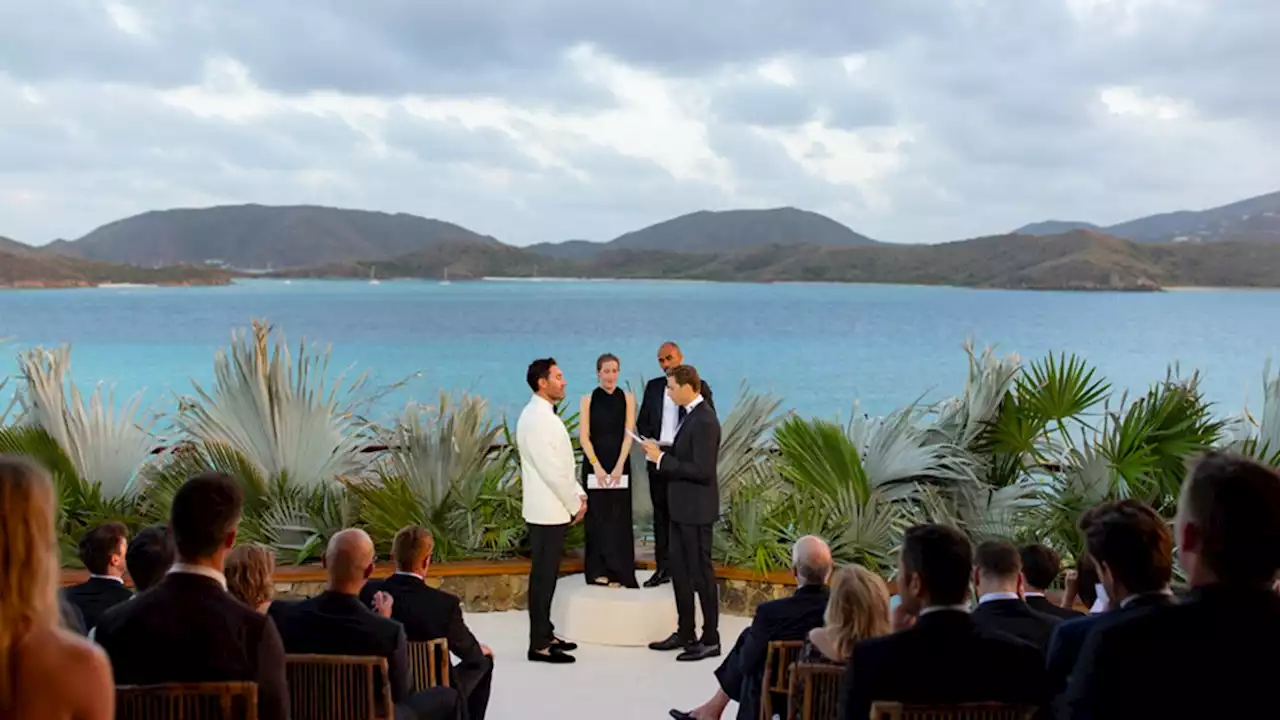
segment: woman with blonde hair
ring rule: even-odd
[[[225,575],[229,593],[260,613],[266,613],[274,597],[274,584],[275,556],[271,549],[261,544],[251,543],[235,547],[228,556],[225,567]]]
[[[54,516],[54,489],[47,474],[24,459],[0,455],[0,647],[0,717],[48,720],[108,720],[114,716],[114,684],[110,664],[105,654],[96,645],[60,627],[58,591],[59,567]]]
[[[863,567],[855,565],[837,570],[832,576],[829,598],[822,627],[811,630],[802,655],[802,662],[826,662],[843,664],[847,661],[855,643],[862,640],[889,634],[891,630],[889,590],[885,581],[873,572]]]

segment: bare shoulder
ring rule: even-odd
[[[109,677],[111,669],[108,657],[103,649],[95,643],[79,635],[62,630],[56,630],[57,640],[60,646],[63,659],[67,666],[78,667],[82,673],[105,672]]]

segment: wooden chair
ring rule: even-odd
[[[784,704],[783,698],[788,697],[791,687],[791,668],[797,661],[804,645],[804,641],[772,641],[767,645],[766,661],[761,694],[761,720],[771,720],[774,714],[775,699]]]
[[[394,717],[394,713],[386,659],[382,657],[325,655],[286,655],[286,668],[292,720],[329,720],[336,717],[345,720],[375,720]]]
[[[428,641],[408,642],[409,663],[415,691],[419,691],[438,686],[449,686],[451,665],[450,653],[446,637]]]
[[[871,716],[872,720],[1029,720],[1037,711],[1036,706],[1029,706],[989,702],[928,705],[910,705],[894,702],[873,702]]]
[[[797,663],[792,670],[792,687],[789,695],[787,720],[833,720],[837,717],[842,677],[845,669],[843,665],[824,663]]]
[[[116,687],[116,719],[121,720],[258,720],[257,684],[253,682],[219,682],[215,683],[176,683],[140,686],[128,685]]]

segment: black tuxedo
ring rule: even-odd
[[[91,577],[87,581],[67,588],[63,591],[66,599],[78,608],[83,619],[86,630],[95,627],[100,617],[110,608],[129,599],[133,594],[122,582],[107,578]]]
[[[200,575],[174,572],[166,576],[160,583],[129,601],[113,607],[97,621],[94,640],[109,654],[116,685],[146,685],[162,683],[248,681],[257,683],[260,720],[286,720],[289,716],[289,700],[286,682],[284,649],[274,623],[267,617],[252,610],[230,595],[216,580]]]
[[[679,621],[678,633],[689,642],[694,641],[694,594],[699,598],[704,620],[702,644],[718,646],[718,593],[711,560],[713,526],[719,515],[719,493],[717,467],[721,428],[714,410],[705,400],[688,411],[670,447],[660,457],[658,466],[667,477],[671,522],[670,564]]]
[[[450,688],[434,688],[411,697],[412,685],[408,661],[408,650],[405,631],[400,623],[376,614],[356,596],[327,591],[311,598],[294,602],[273,602],[268,611],[278,626],[286,651],[290,654],[322,654],[384,657],[388,663],[388,679],[397,717],[443,718],[456,716],[457,693]]]
[[[418,642],[446,638],[451,653],[461,661],[451,669],[451,684],[466,700],[468,720],[483,720],[489,700],[494,662],[484,654],[480,644],[464,622],[460,600],[456,596],[429,586],[418,576],[397,573],[383,580],[367,581],[359,596],[367,608],[378,591],[385,591],[393,597],[392,619],[402,623],[409,642]]]
[[[1070,718],[1236,718],[1264,716],[1274,704],[1274,685],[1280,671],[1280,599],[1268,587],[1218,585],[1195,589],[1179,604],[1152,606],[1120,611],[1114,621],[1100,620],[1088,635],[1070,679],[1065,699]]]
[[[805,640],[810,630],[822,626],[830,592],[825,586],[809,585],[799,587],[793,596],[767,602],[758,606],[751,625],[740,634],[734,647],[714,673],[724,693],[739,703],[738,719],[757,720],[760,710],[762,685],[769,643],[775,641],[790,641]],[[783,707],[775,702],[774,707]],[[780,700],[785,705],[785,697]]]
[[[655,561],[659,572],[670,572],[669,563],[670,525],[669,502],[667,494],[668,476],[653,464],[648,462],[649,490],[653,508],[654,520]],[[636,423],[636,433],[644,437],[659,440],[661,435],[663,412],[667,388],[667,379],[665,375],[647,381]],[[704,379],[701,383],[701,393],[705,402],[711,409],[715,408],[711,389]]]
[[[1126,606],[1117,610],[1097,615],[1082,616],[1062,622],[1055,630],[1048,647],[1046,666],[1053,691],[1058,694],[1064,689],[1078,659],[1081,650],[1089,633],[1102,622],[1111,623],[1123,620],[1128,613],[1144,607],[1169,605],[1176,603],[1172,595],[1160,593],[1135,596]]]
[[[839,718],[843,720],[863,720],[869,717],[873,701],[915,703],[1004,702],[1042,706],[1048,701],[1042,653],[1021,640],[980,628],[966,612],[946,609],[921,615],[913,627],[893,634],[861,641],[855,645],[842,682]]]
[[[1025,601],[1033,610],[1060,618],[1066,620],[1084,617],[1085,614],[1071,608],[1067,608],[1059,606],[1049,601],[1046,597],[1041,595],[1037,596],[1029,596],[1025,597]]]
[[[1034,646],[1044,654],[1056,627],[1063,621],[1059,618],[1038,612],[1030,608],[1027,603],[1019,599],[999,599],[981,603],[972,613],[973,620],[981,628],[1008,634]]]

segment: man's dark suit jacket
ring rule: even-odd
[[[1275,702],[1274,688],[1280,669],[1280,599],[1268,587],[1218,585],[1194,589],[1181,604],[1141,608],[1123,612],[1115,622],[1102,622],[1089,633],[1069,682],[1065,700],[1071,718],[1236,718],[1269,716]]]
[[[1043,653],[1046,651],[1056,626],[1063,622],[1060,618],[1035,611],[1021,599],[1001,599],[981,603],[972,613],[972,618],[979,627],[1008,634],[1034,646]]]
[[[667,388],[667,377],[663,375],[652,379],[646,383],[636,424],[636,433],[644,437],[659,440],[661,434],[664,400]],[[714,411],[715,407],[711,389],[708,383],[703,379],[700,392],[706,404]]]
[[[90,577],[87,581],[67,588],[63,591],[66,598],[79,609],[85,625],[86,630],[95,627],[100,617],[108,610],[116,605],[129,599],[134,594],[119,581],[105,578]]]
[[[230,595],[216,580],[197,574],[171,572],[157,585],[128,602],[117,605],[99,619],[94,639],[108,653],[117,685],[142,685],[181,682],[249,681],[258,683],[260,720],[277,720],[289,718],[289,699],[286,682],[284,648],[274,623],[267,617],[252,610]]]
[[[1055,629],[1048,647],[1046,663],[1052,690],[1056,695],[1064,689],[1077,661],[1088,634],[1104,620],[1109,623],[1124,620],[1125,614],[1144,607],[1169,605],[1175,602],[1172,596],[1167,594],[1138,595],[1127,606],[1115,611],[1096,615],[1083,616],[1062,622]]]
[[[798,588],[792,596],[763,603],[757,607],[751,626],[743,632],[737,644],[715,673],[727,695],[739,702],[738,718],[754,720],[759,716],[762,686],[769,643],[775,641],[790,641],[805,640],[810,630],[823,625],[825,611],[829,598],[829,588],[819,585],[806,585]]]
[[[719,494],[717,465],[721,434],[720,424],[714,410],[705,400],[687,414],[670,448],[661,456],[659,469],[668,475],[668,500],[670,515],[673,522],[691,525],[707,525],[715,523],[719,516]]]
[[[946,609],[921,615],[911,628],[892,634],[859,642],[855,646],[842,682],[839,718],[843,720],[866,720],[873,701],[892,701],[910,703],[1002,702],[1043,706],[1048,700],[1042,653],[1029,644],[1005,635],[980,628],[966,612]]]
[[[1080,612],[1070,608],[1065,608],[1057,605],[1051,602],[1044,596],[1026,596],[1025,601],[1032,609],[1042,613],[1048,614],[1065,620],[1086,617],[1085,613]]]

